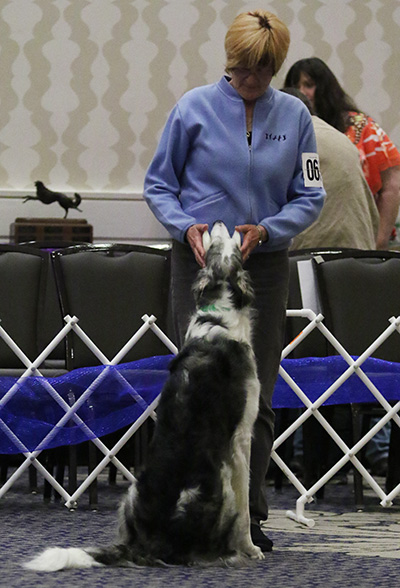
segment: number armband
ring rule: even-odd
[[[302,153],[302,164],[304,180],[304,185],[306,188],[311,187],[323,187],[322,179],[319,167],[319,158],[317,153]]]

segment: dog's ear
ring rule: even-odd
[[[231,289],[233,297],[232,299],[234,304],[236,308],[240,309],[253,303],[254,299],[254,293],[250,283],[248,279],[247,274],[244,270],[240,269],[241,270],[233,270],[230,275],[228,279]]]
[[[207,252],[209,248],[211,243],[211,239],[210,234],[208,230],[207,230],[203,232],[202,237],[203,246],[206,252]]]
[[[222,288],[220,281],[211,268],[205,267],[199,271],[197,279],[194,283],[192,290],[196,304],[202,306],[210,304],[215,300],[218,294],[218,289]]]
[[[240,250],[241,244],[241,235],[236,229],[233,234],[232,238],[234,242]]]
[[[203,268],[199,270],[197,278],[193,285],[192,290],[195,296],[196,302],[200,298],[203,292],[207,287],[209,285],[210,281],[212,275],[209,268]]]

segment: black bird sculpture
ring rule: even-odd
[[[67,218],[68,212],[70,208],[72,208],[82,212],[78,207],[82,200],[81,196],[77,193],[74,194],[74,197],[69,197],[62,193],[53,191],[49,189],[40,181],[35,181],[36,191],[36,196],[25,196],[24,203],[30,200],[38,200],[45,204],[50,204],[54,202],[58,202],[65,211],[64,219]]]

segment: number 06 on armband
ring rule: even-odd
[[[304,180],[304,187],[323,187],[322,179],[319,166],[319,158],[317,153],[302,153],[302,164]]]

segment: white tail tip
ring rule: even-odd
[[[72,568],[88,568],[102,565],[94,560],[92,556],[81,548],[61,548],[55,547],[53,548],[49,548],[32,560],[23,564],[24,568],[37,571],[45,571],[49,572]]]

